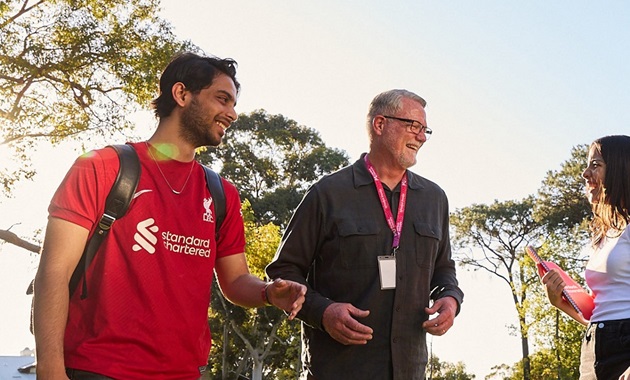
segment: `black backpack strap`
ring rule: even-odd
[[[226,200],[223,185],[219,175],[208,167],[204,165],[202,165],[205,171],[207,185],[213,199],[215,206],[216,221],[215,222],[215,232],[216,240],[218,241],[220,227],[226,215]]]
[[[141,168],[137,154],[132,146],[126,145],[115,145],[109,146],[117,152],[120,163],[120,168],[115,181],[106,199],[105,210],[98,223],[95,231],[87,243],[81,258],[73,273],[69,283],[70,294],[71,298],[82,278],[83,282],[81,299],[87,298],[87,282],[85,278],[85,274],[95,255],[99,247],[108,233],[114,221],[124,216],[133,198],[139,180]]]

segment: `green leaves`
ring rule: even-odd
[[[261,109],[248,114],[241,114],[226,134],[223,145],[215,149],[208,149],[199,155],[200,161],[207,164],[218,163],[222,165],[220,173],[237,187],[243,200],[243,214],[245,222],[247,246],[246,253],[251,272],[260,277],[265,277],[264,268],[271,261],[280,242],[282,226],[286,225],[307,188],[321,176],[348,164],[348,158],[344,152],[325,146],[317,132],[281,115],[270,115]],[[224,376],[231,379],[239,374],[248,373],[254,378],[262,373],[264,378],[283,379],[293,379],[298,377],[300,345],[298,321],[289,322],[282,311],[271,307],[246,310],[225,302],[219,292],[214,291],[210,321],[213,332],[213,346],[211,356],[211,369],[213,378]]]
[[[456,363],[445,362],[441,361],[437,356],[431,355],[428,362],[426,371],[430,379],[437,380],[471,380],[475,378],[475,375],[467,373],[465,364],[461,361]]]
[[[548,172],[538,192],[537,200],[534,211],[535,218],[543,223],[548,231],[566,234],[571,233],[575,226],[581,225],[590,215],[590,207],[584,192],[584,181],[581,175],[587,161],[588,145],[580,145],[573,148],[569,159],[562,164],[560,170]]]
[[[0,107],[0,144],[8,144],[16,154],[26,152],[38,139],[54,144],[66,139],[88,138],[92,136],[108,136],[134,127],[126,117],[141,107],[148,107],[150,100],[157,95],[157,81],[162,70],[177,51],[195,48],[189,43],[177,41],[168,22],[157,18],[159,0],[62,0],[33,2],[10,0],[0,3]],[[22,172],[0,173],[3,184],[25,177]],[[5,194],[11,190],[11,185],[4,187]]]
[[[528,245],[536,245],[543,260],[556,262],[578,281],[583,271],[584,259],[581,255],[581,248],[587,241],[587,224],[590,208],[583,192],[583,181],[581,174],[586,161],[587,147],[582,145],[573,148],[570,158],[562,164],[560,170],[548,172],[537,194],[518,201],[496,201],[489,205],[477,204],[457,210],[450,216],[454,232],[453,239],[456,255],[461,264],[475,270],[484,270],[498,277],[508,285],[519,322],[514,331],[522,339],[523,359],[506,379],[539,378],[574,378],[579,356],[580,334],[573,333],[581,330],[577,323],[550,305],[538,277],[535,265],[527,256],[524,249]],[[530,337],[540,349],[533,355],[528,354]]]
[[[269,115],[263,110],[258,110],[248,114],[241,114],[228,131],[224,139],[223,145],[216,149],[208,150],[200,155],[200,161],[209,164],[216,162],[222,163],[221,174],[235,184],[240,192],[242,199],[247,199],[251,202],[255,221],[262,224],[271,222],[280,226],[285,226],[304,193],[311,184],[322,176],[349,164],[345,152],[326,146],[316,130],[300,125],[295,121],[280,115]]]

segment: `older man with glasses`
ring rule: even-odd
[[[463,292],[459,289],[450,245],[448,200],[442,188],[407,169],[415,164],[418,151],[433,133],[427,126],[424,99],[406,90],[392,90],[376,95],[366,116],[371,149],[352,165],[323,178],[311,187],[291,219],[274,260],[266,269],[271,278],[281,277],[307,285],[306,301],[297,316],[303,321],[302,338],[304,345],[302,379],[388,379],[405,380],[424,379],[427,360],[426,334],[444,335],[453,324],[463,299]]]

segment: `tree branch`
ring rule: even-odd
[[[0,26],[1,29],[5,28],[8,25],[24,14],[28,12],[32,9],[38,6],[46,1],[47,0],[41,0],[34,4],[29,7],[28,4],[29,0],[25,0],[21,9],[16,14],[9,18],[3,23]]]
[[[7,230],[0,230],[0,239],[1,239],[7,242],[35,253],[40,253],[41,249],[40,246],[29,242],[19,237],[14,233]]]

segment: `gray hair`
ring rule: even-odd
[[[378,94],[371,102],[367,116],[367,121],[366,125],[371,139],[372,133],[372,122],[375,116],[380,115],[387,115],[394,116],[402,107],[402,99],[407,98],[419,102],[424,107],[426,107],[426,102],[423,98],[412,92],[404,89],[394,89]]]

